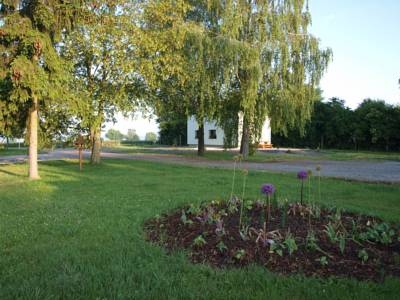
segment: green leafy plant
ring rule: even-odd
[[[314,231],[308,231],[306,239],[306,248],[310,250],[317,250],[319,249],[318,242],[318,238],[316,236]]]
[[[206,245],[207,243],[205,239],[204,239],[202,235],[200,235],[196,237],[193,242],[193,245],[196,246],[200,247]]]
[[[244,206],[246,209],[247,210],[251,210],[253,207],[253,201],[249,200],[247,200],[246,202],[245,200]]]
[[[361,259],[363,263],[367,261],[369,257],[368,254],[368,252],[364,249],[363,249],[359,251],[358,254],[358,258],[360,258]]]
[[[296,241],[292,234],[289,232],[288,232],[283,243],[286,247],[290,256],[296,251],[298,250],[298,245],[297,247]]]
[[[270,246],[269,253],[273,254],[274,253],[278,254],[279,256],[283,256],[283,252],[285,248],[286,248],[284,244],[283,244],[278,241],[274,241],[274,243],[271,243]]]
[[[314,231],[310,230],[311,231],[308,231],[306,239],[306,248],[313,251],[317,251],[325,255],[326,256],[331,257],[329,254],[321,249],[318,244],[318,239],[316,236]]]
[[[228,250],[227,246],[225,245],[223,241],[220,241],[216,246],[218,250],[222,253]]]
[[[334,227],[330,221],[326,226],[325,224],[325,229],[324,231],[327,235],[329,239],[332,243],[336,243],[338,240],[338,235]]]
[[[333,223],[336,227],[341,225],[342,212],[340,208],[335,208],[334,211],[335,212],[327,217],[333,222]]]
[[[372,242],[383,243],[381,244],[387,245],[393,242],[393,238],[395,237],[395,231],[386,223],[375,223],[371,226],[369,228],[368,226],[366,231],[360,234],[360,238],[363,240],[368,240]]]
[[[202,209],[198,206],[193,204],[190,204],[189,208],[187,209],[186,213],[196,216],[196,215],[200,214],[201,210]]]
[[[237,250],[235,253],[234,258],[238,260],[241,260],[245,257],[246,253],[244,249],[239,249],[241,250]]]
[[[327,266],[328,264],[328,260],[326,256],[322,256],[316,260],[323,266]]]
[[[310,208],[310,212],[311,216],[312,216],[316,219],[320,219],[321,215],[321,209],[319,205],[315,204],[311,204],[309,208]]]
[[[193,224],[193,221],[187,218],[187,216],[184,210],[182,210],[181,217],[182,218],[180,218],[182,222],[184,225],[188,225]]]

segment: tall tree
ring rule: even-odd
[[[15,117],[20,120],[26,116],[28,120],[29,164],[29,179],[39,179],[37,159],[38,137],[39,108],[47,106],[50,102],[64,100],[66,88],[68,66],[59,56],[55,46],[61,37],[61,33],[65,34],[72,26],[75,21],[82,15],[80,10],[84,1],[75,0],[69,1],[25,1],[5,0],[0,2],[0,48],[3,58],[0,71],[1,89],[1,101],[6,104],[2,106],[2,117],[0,121],[9,123],[9,119]],[[24,112],[27,107],[28,111]]]
[[[135,1],[117,0],[113,1],[97,0],[88,9],[88,16],[65,41],[62,52],[65,57],[74,64],[74,84],[79,94],[80,101],[77,105],[77,114],[82,121],[82,127],[89,127],[91,143],[91,164],[100,164],[101,136],[102,127],[105,121],[113,120],[117,111],[128,112],[132,111],[136,108],[137,100],[135,92],[136,84],[141,81],[137,73],[135,54],[135,44],[132,39],[136,37],[136,18],[137,10]]]
[[[112,128],[108,130],[105,136],[110,140],[115,141],[121,141],[124,137],[124,135],[118,130]]]
[[[354,126],[357,138],[361,147],[372,149],[383,149],[387,151],[392,147],[393,147],[398,136],[399,123],[398,112],[392,105],[387,104],[382,100],[365,99],[358,107],[355,111],[355,116],[356,122]]]
[[[158,142],[157,141],[157,134],[153,132],[147,132],[145,136],[145,141],[151,142],[154,143]]]
[[[229,84],[231,74],[235,73],[238,64],[252,76],[257,76],[257,72],[253,72],[254,66],[249,59],[256,53],[250,46],[232,39],[219,31],[221,18],[216,18],[217,8],[211,1],[179,1],[179,5],[174,5],[181,8],[171,16],[167,10],[168,22],[164,22],[165,19],[156,14],[157,18],[151,17],[147,19],[146,31],[150,31],[152,36],[164,36],[168,33],[175,38],[172,55],[168,56],[164,50],[163,57],[172,58],[176,63],[170,74],[163,74],[162,79],[163,85],[161,89],[157,89],[155,93],[159,101],[163,101],[162,106],[170,108],[160,110],[167,111],[179,106],[187,116],[194,115],[199,125],[198,138],[198,154],[203,155],[205,150],[204,139],[204,128],[203,124],[205,119],[214,119],[218,112],[220,100],[224,90]],[[165,101],[165,95],[174,90],[175,101]],[[158,8],[152,8],[148,14],[153,17],[155,11],[159,11]],[[161,5],[165,7],[165,2]]]
[[[228,33],[231,37],[253,49],[257,52],[250,57],[249,63],[255,67],[249,71],[239,68],[235,78],[235,92],[240,95],[240,101],[236,108],[243,112],[243,126],[241,146],[241,153],[246,157],[249,152],[249,143],[258,140],[266,115],[270,118],[273,131],[279,131],[286,133],[289,128],[296,127],[303,130],[307,120],[311,117],[313,93],[329,61],[331,54],[330,49],[320,50],[317,38],[312,36],[308,31],[311,21],[311,17],[306,2],[302,0],[278,0],[276,1],[238,1],[236,5],[226,1],[229,6],[222,10],[221,18],[227,21],[222,21],[223,26],[222,31]],[[237,115],[237,110],[232,112]]]
[[[330,58],[330,50],[321,50],[317,39],[309,34],[308,30],[311,20],[309,12],[304,0],[282,0],[260,1],[251,0],[229,1],[210,0],[196,1],[187,0],[182,3],[186,5],[180,16],[185,25],[185,29],[180,30],[178,48],[175,52],[181,63],[181,73],[176,74],[176,79],[172,76],[166,76],[165,81],[176,85],[182,99],[181,104],[185,109],[187,115],[195,115],[199,126],[198,154],[204,153],[204,133],[202,125],[206,117],[216,119],[225,128],[229,128],[232,121],[241,111],[244,117],[244,123],[241,152],[246,156],[248,152],[248,144],[259,136],[265,117],[269,115],[274,130],[285,132],[291,127],[304,128],[306,120],[310,118],[312,106],[312,95]],[[161,32],[165,27],[155,26],[156,31]]]
[[[140,138],[135,129],[128,129],[127,134],[126,136],[128,141],[139,141],[140,139]]]

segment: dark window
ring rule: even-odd
[[[198,139],[199,134],[199,130],[195,130],[195,139]]]
[[[217,139],[217,137],[216,130],[209,130],[209,139]]]

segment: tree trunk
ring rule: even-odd
[[[36,96],[32,96],[32,100],[33,102],[29,112],[29,179],[35,180],[40,178],[38,171],[38,163],[37,159],[38,149],[38,100]]]
[[[204,133],[204,123],[203,121],[200,125],[199,123],[198,136],[198,156],[204,156],[205,152],[205,148]]]
[[[249,142],[250,144],[249,134],[248,125],[246,121],[246,117],[244,116],[243,122],[242,135],[241,140],[240,153],[243,157],[243,159],[244,159],[248,158],[249,154]]]
[[[91,154],[90,163],[94,165],[99,164],[100,164],[101,160],[100,151],[101,153],[101,124],[96,127],[92,129],[91,130]]]

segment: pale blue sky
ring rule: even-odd
[[[400,76],[400,0],[308,0],[313,20],[313,24],[310,31],[320,39],[322,46],[333,48],[333,60],[330,64],[327,72],[320,83],[324,98],[338,97],[345,100],[348,107],[355,108],[364,98],[382,99],[392,104],[400,104],[400,91],[398,83]],[[149,121],[139,117],[135,120],[125,119],[119,116],[117,124],[107,124],[106,128],[116,128],[125,134],[129,128],[135,128],[142,139],[147,131],[158,132],[158,127],[154,119]]]
[[[365,98],[379,98],[393,104],[400,104],[400,91],[398,83],[400,76],[400,0],[310,0],[309,4],[313,20],[311,32],[320,38],[322,45],[333,49],[333,59],[321,83],[325,98],[338,97],[346,100],[347,105],[354,108]]]

